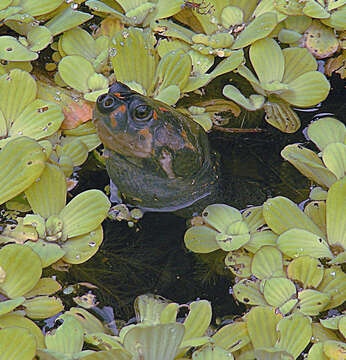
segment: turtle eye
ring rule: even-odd
[[[109,113],[113,111],[115,107],[119,105],[116,98],[111,94],[102,94],[104,95],[100,95],[97,99],[97,105],[96,103],[98,110],[102,113]]]
[[[134,116],[135,120],[143,122],[144,121],[150,120],[150,119],[152,116],[152,107],[147,105],[138,105],[134,110]]]

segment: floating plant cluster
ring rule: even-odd
[[[95,101],[116,79],[142,94],[174,106],[185,96],[204,93],[202,88],[218,77],[227,74],[230,83],[219,89],[220,96],[207,106],[201,103],[183,110],[209,131],[217,120],[215,114],[229,109],[237,117],[241,110],[255,112],[264,110],[266,122],[284,132],[291,133],[300,129],[300,119],[294,109],[314,106],[326,98],[330,90],[329,76],[334,73],[345,79],[346,0],[102,0],[1,0],[0,5],[0,195],[1,214],[0,253],[0,360],[62,359],[159,360],[190,359],[199,360],[296,359],[306,350],[308,360],[342,360],[345,355],[346,316],[338,310],[346,298],[345,277],[342,267],[345,261],[346,214],[346,132],[344,124],[332,117],[323,118],[310,124],[306,134],[316,146],[316,152],[298,144],[287,145],[282,151],[282,156],[316,184],[303,208],[281,196],[269,199],[262,205],[241,211],[224,204],[209,205],[203,212],[199,225],[191,227],[185,234],[185,247],[197,253],[225,250],[225,265],[234,275],[233,297],[248,306],[248,312],[241,318],[216,330],[211,327],[211,304],[203,299],[184,305],[149,296],[141,296],[136,299],[137,322],[113,331],[81,306],[67,309],[59,296],[62,286],[54,277],[44,277],[43,271],[55,272],[86,261],[97,252],[103,240],[102,222],[108,215],[111,203],[102,191],[94,189],[85,191],[72,198],[70,192],[76,184],[74,172],[101,143],[91,120]],[[62,324],[50,331],[43,333],[42,320],[54,317]],[[244,78],[251,92],[241,90],[233,77]],[[179,318],[180,308],[188,311],[183,320]],[[318,65],[322,58],[326,74]]]

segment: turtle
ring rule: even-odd
[[[219,168],[216,154],[211,151],[207,135],[201,126],[191,118],[172,107],[162,102],[135,92],[126,85],[116,81],[109,89],[108,93],[99,96],[96,102],[93,118],[98,134],[105,148],[104,154],[107,171],[111,180],[117,187],[125,203],[146,211],[161,212],[176,212],[184,214],[191,214],[200,211],[206,206],[214,202],[218,198],[219,190]]]

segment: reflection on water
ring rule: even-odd
[[[147,213],[136,228],[129,228],[126,223],[116,223],[109,221],[104,222],[105,240],[98,254],[88,262],[79,266],[74,266],[68,275],[68,282],[88,281],[98,286],[99,290],[95,292],[102,304],[114,306],[117,318],[129,319],[133,314],[133,301],[136,296],[148,292],[158,294],[180,303],[188,302],[198,298],[205,298],[212,302],[214,315],[221,316],[240,313],[245,309],[236,304],[228,291],[233,278],[223,267],[222,262],[223,252],[217,253],[210,256],[199,257],[186,251],[183,245],[183,235],[186,228],[186,220],[173,214]],[[288,197],[298,203],[306,199],[309,192],[310,182],[288,163],[282,160],[280,153],[284,146],[291,143],[300,142],[313,147],[304,136],[303,132],[299,131],[295,134],[283,134],[265,123],[260,125],[265,131],[261,133],[237,134],[227,134],[214,131],[210,136],[211,145],[220,155],[224,194],[224,202],[241,209],[249,205],[259,205],[269,197],[280,195]],[[306,111],[297,111],[302,121],[302,129],[314,118],[323,116],[327,113],[331,113],[344,122],[346,109],[342,99],[343,81],[337,78],[332,78],[332,92],[322,106]],[[76,191],[97,187],[103,189],[109,180],[104,169],[96,171],[91,158],[80,174],[80,184]],[[216,88],[223,89],[218,84]]]

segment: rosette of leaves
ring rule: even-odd
[[[97,14],[101,16],[111,16],[119,19],[122,23],[130,25],[140,25],[147,26],[152,21],[172,16],[180,11],[181,11],[184,0],[154,0],[150,1],[144,0],[116,0],[110,5],[109,1],[87,0],[86,5]]]
[[[339,35],[334,31],[341,31],[345,30],[346,24],[345,20],[346,10],[345,1],[322,1],[310,0],[302,2],[292,1],[274,1],[270,0],[261,2],[256,10],[255,15],[260,14],[264,11],[275,11],[280,18],[285,20],[275,29],[275,33],[281,43],[287,43],[294,46],[304,46],[317,58],[325,58],[330,56],[339,49]]]
[[[85,99],[91,101],[96,101],[96,98],[103,93],[107,92],[109,83],[108,79],[104,74],[109,73],[108,60],[108,49],[109,37],[102,35],[95,38],[86,31],[77,27],[66,32],[60,37],[59,44],[59,52],[62,57],[58,66],[58,73],[60,77],[66,84],[84,94]]]
[[[125,325],[116,336],[111,336],[101,323],[93,316],[84,309],[74,308],[69,313],[79,320],[85,332],[85,341],[90,344],[99,348],[102,354],[106,354],[106,350],[112,349],[122,359],[130,359],[138,357],[140,353],[145,358],[156,360],[169,360],[180,357],[192,347],[202,345],[208,343],[210,338],[205,334],[210,324],[212,312],[210,303],[205,300],[201,300],[195,301],[187,305],[181,305],[166,300],[161,297],[150,295],[143,295],[136,298],[135,305],[137,324]],[[177,321],[178,312],[181,307],[186,308],[189,312],[182,323]]]
[[[180,48],[171,51],[167,51],[162,48],[159,52],[155,46],[157,40],[151,31],[134,28],[130,28],[119,32],[113,37],[110,52],[115,75],[118,81],[126,84],[131,88],[142,94],[147,95],[171,105],[175,104],[184,93],[195,90],[204,85],[216,77],[220,75],[228,72],[240,65],[243,60],[243,52],[240,50],[234,51],[232,55],[218,64],[213,71],[208,74],[199,74],[195,76],[191,56]],[[204,70],[205,73],[211,65]]]
[[[325,188],[328,188],[338,180],[344,178],[346,173],[346,128],[344,124],[336,119],[331,117],[325,117],[311,123],[308,128],[307,133],[308,136],[321,152],[318,154],[311,150],[306,148],[299,144],[292,144],[285,147],[281,153],[282,157],[287,160],[299,170],[304,175]]]
[[[313,344],[309,351],[307,358],[310,360],[325,359],[335,359],[342,358],[345,351],[345,343],[343,340],[345,337],[345,331],[346,317],[343,313],[343,315],[337,315],[324,319],[320,319],[320,323],[313,323],[313,335],[314,339]]]
[[[0,36],[0,58],[3,62],[0,66],[0,70],[9,70],[13,67],[19,67],[30,71],[32,68],[29,62],[37,59],[40,51],[47,47],[52,42],[53,36],[77,26],[90,19],[92,15],[72,9],[64,0],[47,0],[41,1],[39,5],[35,1],[19,0],[5,1],[0,5],[0,20],[20,35],[18,38],[6,35]],[[39,25],[41,20],[51,19],[43,25]]]
[[[54,134],[60,127],[64,118],[61,107],[55,103],[37,98],[37,86],[36,82],[30,74],[17,68],[0,77],[0,90],[3,95],[0,100],[0,147],[2,147],[9,141],[17,137],[24,136],[30,137],[36,140],[40,140],[48,137]]]
[[[37,231],[37,236],[24,244],[31,248],[40,256],[43,267],[47,267],[60,259],[71,264],[78,264],[88,260],[91,256],[95,254],[103,239],[103,233],[101,223],[107,215],[110,205],[109,201],[105,195],[99,190],[89,190],[81,193],[75,197],[66,205],[66,180],[63,171],[58,167],[52,164],[47,164],[39,179],[27,189],[25,191],[26,198],[34,213],[26,215],[23,220],[22,224],[26,226],[30,226]]]
[[[278,18],[275,12],[266,12],[258,16],[252,17],[258,2],[253,0],[245,2],[243,1],[221,1],[213,0],[197,3],[189,2],[185,2],[184,7],[185,10],[175,16],[179,21],[189,26],[195,32],[178,31],[174,31],[175,25],[168,23],[158,23],[164,28],[160,33],[166,36],[180,39],[189,43],[193,49],[200,52],[205,55],[211,54],[223,57],[231,55],[231,50],[243,48],[259,39],[265,38],[273,31],[278,22]]]
[[[337,30],[344,30],[346,24],[345,19],[345,1],[341,0],[342,1],[329,0],[325,1],[317,0],[309,0],[302,2],[294,0],[281,0],[277,1],[270,0],[266,1],[262,1],[261,9],[267,9],[275,10],[280,13],[287,16],[306,16],[314,19],[318,19],[325,24]]]
[[[306,49],[298,48],[287,48],[282,50],[275,40],[269,38],[256,41],[252,46],[251,44],[249,53],[251,63],[256,73],[257,77],[243,64],[236,70],[239,74],[247,79],[258,94],[246,98],[234,85],[226,85],[223,90],[224,95],[249,111],[253,111],[264,108],[266,115],[266,121],[284,132],[295,132],[300,126],[300,121],[297,115],[291,108],[291,105],[304,108],[312,106],[324,100],[328,95],[330,88],[330,84],[324,75],[317,71],[317,62],[313,57]]]
[[[9,244],[0,248],[0,271],[1,275],[0,288],[1,299],[0,302],[0,335],[1,357],[4,359],[14,359],[19,358],[28,359],[33,358],[37,347],[44,347],[43,335],[40,329],[31,319],[37,320],[47,318],[55,315],[62,311],[64,307],[60,299],[52,295],[61,289],[60,284],[55,280],[51,278],[41,278],[42,270],[42,266],[40,258],[33,250],[25,246],[17,244]],[[17,339],[20,338],[20,344],[13,339]],[[31,354],[31,357],[26,357],[27,352]]]
[[[230,206],[223,204],[213,204],[204,209],[202,216],[203,224],[194,226],[188,229],[185,234],[184,239],[186,247],[190,250],[197,253],[207,253],[221,249],[228,252],[225,258],[226,265],[236,276],[245,277],[250,276],[249,267],[252,256],[261,246],[268,245],[274,246],[276,241],[277,236],[265,226],[265,222],[262,213],[262,207],[253,207],[246,210],[243,214],[238,210]]]

